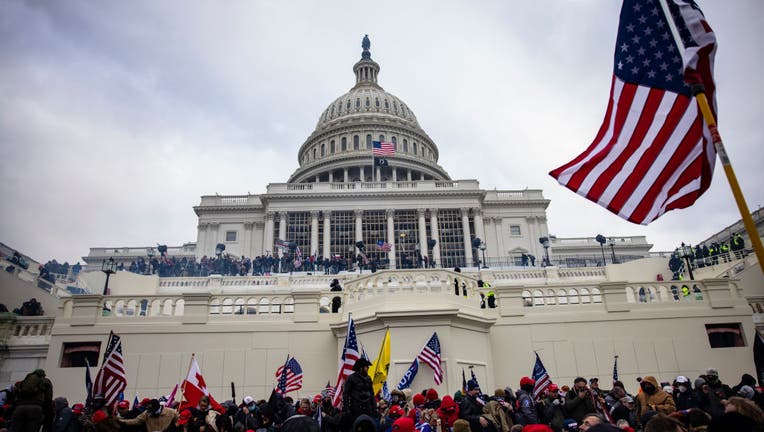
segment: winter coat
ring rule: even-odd
[[[153,416],[147,410],[134,419],[120,419],[119,422],[126,425],[145,425],[148,432],[149,431],[163,431],[177,420],[178,416],[177,411],[171,408],[164,407],[158,416]]]
[[[516,392],[518,408],[516,412],[516,416],[518,423],[523,425],[536,424],[540,423],[536,409],[536,405],[531,395],[526,391],[521,389]]]
[[[672,396],[668,393],[662,390],[657,381],[653,376],[647,376],[643,378],[643,382],[648,382],[654,386],[656,390],[652,395],[648,395],[644,390],[637,395],[637,417],[641,418],[643,414],[649,411],[657,411],[666,414],[670,414],[676,411],[676,405]]]
[[[355,372],[347,378],[343,392],[343,410],[349,413],[354,421],[359,416],[365,414],[371,416],[375,414],[375,404],[374,395],[371,378],[367,375]]]
[[[498,401],[490,401],[483,407],[483,417],[487,419],[494,427],[497,432],[509,432],[513,426],[513,423],[508,414],[500,404]]]
[[[437,411],[439,416],[441,420],[441,424],[443,431],[448,431],[448,428],[452,428],[454,423],[459,417],[459,407],[450,395],[444,396],[439,409]]]
[[[579,393],[575,387],[566,394],[565,409],[568,417],[574,419],[577,423],[581,423],[585,415],[596,412],[594,401],[588,390],[584,390],[588,393],[584,398],[579,397]]]

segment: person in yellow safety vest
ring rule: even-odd
[[[686,285],[682,285],[681,289],[682,291],[682,293],[685,298],[689,296],[690,294],[690,288]]]
[[[723,256],[724,260],[724,262],[726,262],[730,261],[729,252],[730,248],[728,247],[730,246],[725,243],[723,243],[720,247],[720,251]]]
[[[495,293],[491,290],[489,290],[487,294],[487,303],[489,308],[496,308],[496,302]]]

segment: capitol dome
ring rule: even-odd
[[[438,165],[439,151],[435,144],[420,126],[415,115],[408,105],[399,98],[385,91],[377,82],[380,67],[371,57],[369,39],[364,37],[362,57],[352,68],[357,82],[348,92],[334,100],[321,114],[314,131],[307,139],[298,152],[299,167],[289,179],[289,183],[403,181],[430,180],[451,180],[443,168]],[[372,141],[391,142],[396,154],[387,157],[387,165],[373,167]]]

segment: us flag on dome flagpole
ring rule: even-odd
[[[354,322],[351,315],[349,313],[347,332],[342,354],[340,358],[337,383],[334,389],[335,393],[333,397],[333,406],[340,407],[342,401],[342,397],[345,381],[353,372],[353,366],[360,356],[358,348],[358,342],[355,329]]]
[[[288,356],[288,361],[277,369],[276,376],[279,380],[276,389],[276,393],[284,394],[301,389],[303,380],[303,373],[301,367],[293,356],[290,360]]]
[[[417,358],[434,370],[434,381],[436,385],[440,385],[442,383],[443,375],[443,370],[441,366],[441,349],[438,337],[435,331],[431,337],[420,352]]]
[[[709,99],[713,102],[715,87],[712,74],[716,47],[715,36],[701,12],[693,2],[688,0],[625,0],[621,10],[610,95],[604,120],[590,147],[570,162],[549,173],[562,185],[629,221],[645,225],[671,210],[689,207],[706,191],[711,182],[716,155],[711,135],[691,91],[689,83],[703,83]],[[680,50],[672,35],[671,25],[676,27],[685,47]],[[666,18],[660,1],[666,1],[671,16]]]
[[[536,359],[532,374],[532,378],[536,381],[535,382],[533,393],[534,398],[538,398],[543,392],[551,383],[549,376],[537,352],[536,354]]]
[[[119,394],[123,392],[126,387],[127,381],[121,342],[121,338],[112,332],[111,332],[104,355],[103,363],[97,375],[93,384],[93,394],[102,394],[106,401],[106,406],[112,406],[117,400]]]

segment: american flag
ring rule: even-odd
[[[435,331],[421,351],[418,356],[418,360],[423,362],[433,369],[434,373],[434,381],[436,385],[440,385],[442,383],[443,375],[443,370],[441,366],[441,349],[438,337]]]
[[[673,38],[670,24],[658,0],[625,0],[622,7],[616,45],[614,68],[609,102],[603,123],[590,147],[570,162],[550,172],[561,184],[623,218],[635,223],[647,224],[669,210],[690,207],[710,185],[716,157],[711,135],[694,100],[689,83],[704,85],[706,94],[713,102],[715,89],[712,74],[716,46],[715,37],[700,10],[690,0],[667,0],[671,21],[675,24],[684,46],[682,51]]]
[[[283,365],[279,367],[276,373],[276,377],[279,379],[276,391],[281,394],[284,394],[301,389],[303,380],[303,373],[301,367],[295,358],[293,357]]]
[[[327,396],[333,398],[335,394],[335,388],[331,385],[329,381],[328,381],[325,388],[321,393],[322,397],[326,397]]]
[[[372,148],[374,156],[391,156],[395,155],[395,147],[393,143],[384,142],[378,141],[373,141],[373,148]]]
[[[551,383],[549,376],[537,352],[536,355],[536,359],[532,374],[532,378],[535,380],[535,384],[533,392],[534,399],[539,397],[539,396]]]
[[[340,406],[344,387],[345,380],[353,373],[352,369],[355,363],[359,358],[358,342],[353,319],[349,315],[348,322],[347,333],[345,342],[339,364],[339,369],[337,383],[335,387],[335,393],[333,397],[333,405],[336,407]]]
[[[93,384],[93,394],[102,394],[106,401],[106,406],[112,406],[117,400],[119,394],[123,392],[127,385],[125,368],[120,337],[111,332],[106,350],[104,354],[104,361],[97,375]]]

